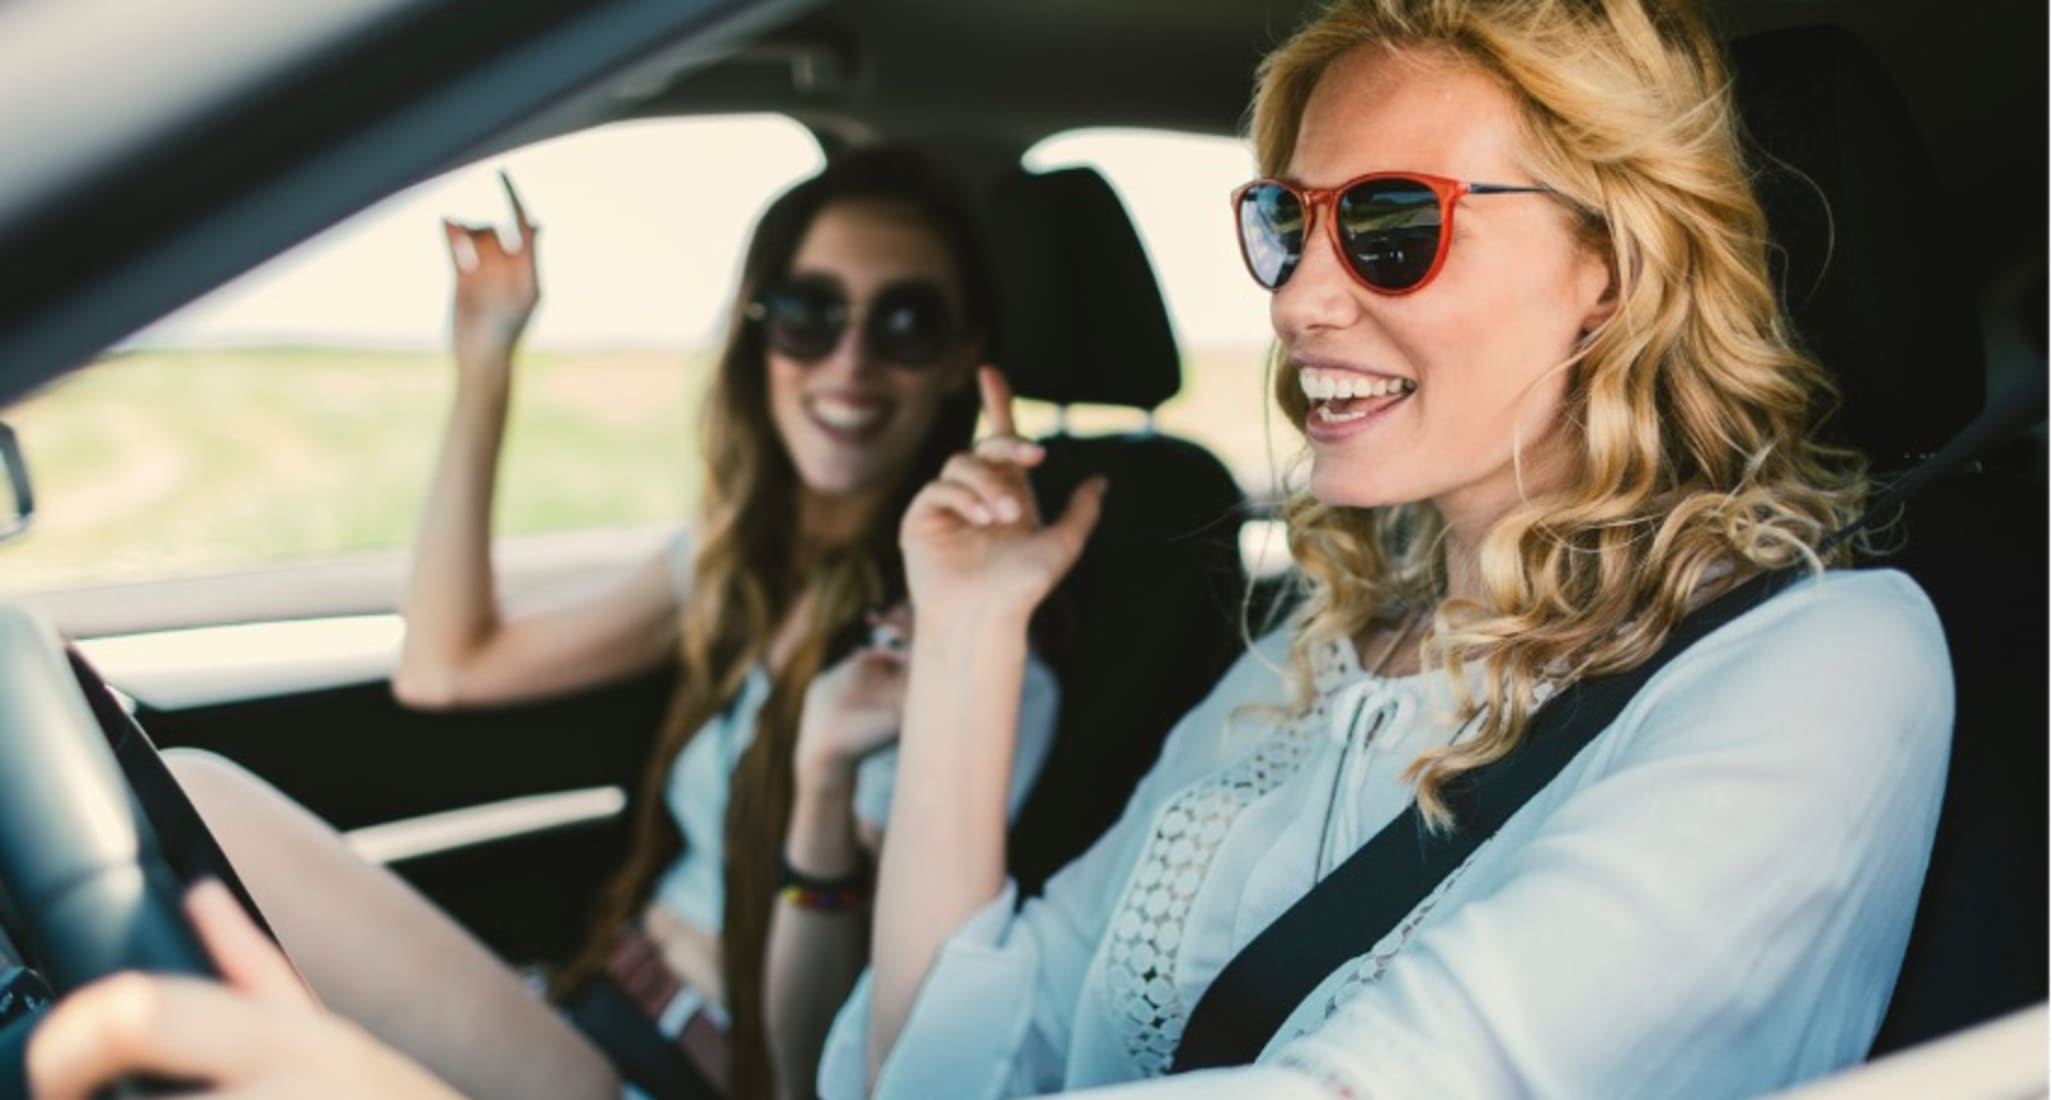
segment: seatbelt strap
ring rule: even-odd
[[[20,1018],[0,1028],[0,1100],[31,1100],[26,1061],[26,1048],[34,1029],[40,1022],[40,1015]]]
[[[1447,791],[1455,811],[1455,827],[1444,833],[1429,832],[1414,803],[1247,944],[1207,988],[1192,1011],[1173,1060],[1171,1073],[1252,1063],[1303,1000],[1337,969],[1369,951],[1469,856],[1616,719],[1635,694],[1670,660],[1710,633],[1762,603],[1802,574],[1795,569],[1753,577],[1683,618],[1651,657],[1628,671],[1573,682],[1536,710],[1519,747],[1499,762],[1459,778]]]

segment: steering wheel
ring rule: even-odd
[[[218,977],[180,905],[184,886],[165,858],[154,829],[124,774],[56,631],[38,615],[19,605],[0,604],[0,893],[18,922],[21,946],[59,995],[117,971],[138,970]],[[0,1100],[26,1096],[26,1082],[18,1063],[32,1020],[0,1033]]]

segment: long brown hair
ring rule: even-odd
[[[1797,346],[1769,277],[1767,223],[1751,188],[1721,50],[1689,0],[1335,0],[1263,61],[1250,121],[1262,171],[1284,172],[1313,89],[1334,59],[1366,44],[1449,55],[1494,76],[1517,102],[1532,176],[1564,197],[1588,246],[1608,258],[1616,279],[1617,311],[1561,366],[1569,380],[1563,409],[1575,469],[1562,488],[1525,499],[1492,527],[1480,547],[1481,600],[1449,601],[1439,553],[1444,523],[1428,504],[1352,510],[1300,495],[1286,507],[1291,543],[1308,596],[1293,643],[1291,683],[1299,700],[1308,696],[1311,653],[1413,611],[1433,612],[1425,653],[1452,676],[1464,719],[1481,716],[1474,734],[1422,757],[1411,768],[1421,810],[1440,825],[1450,820],[1441,792],[1451,779],[1500,759],[1518,745],[1541,683],[1631,668],[1646,659],[1705,590],[1746,571],[1842,561],[1851,548],[1821,549],[1826,536],[1857,517],[1868,486],[1860,456],[1816,443],[1811,426],[1836,400],[1828,375]],[[1275,396],[1299,427],[1309,409],[1294,370],[1278,355]],[[1482,670],[1481,699],[1467,689],[1466,666]]]
[[[788,614],[803,614],[801,639],[771,676],[772,688],[756,722],[754,739],[732,772],[725,830],[722,966],[733,1050],[733,1085],[736,1096],[769,1095],[774,1084],[763,1019],[763,969],[776,875],[793,799],[793,754],[805,687],[835,655],[829,648],[864,611],[902,596],[905,587],[895,543],[897,520],[913,493],[970,439],[978,409],[973,386],[946,401],[897,491],[860,536],[795,567],[799,478],[773,425],[768,406],[766,352],[760,328],[745,317],[746,303],[782,277],[818,213],[837,200],[858,199],[903,202],[928,222],[952,254],[968,326],[989,347],[996,335],[996,294],[983,246],[967,201],[951,179],[929,158],[899,147],[849,151],[774,201],[761,216],[747,251],[722,353],[703,412],[700,440],[703,483],[690,590],[682,610],[679,685],[643,776],[629,856],[601,893],[586,943],[553,986],[564,993],[602,967],[610,940],[647,906],[659,875],[682,853],[683,838],[663,798],[671,767],[694,733],[731,703]]]

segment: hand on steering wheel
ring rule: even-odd
[[[287,960],[217,881],[194,886],[185,899],[185,910],[226,984],[193,978],[124,973],[86,986],[65,999],[41,1022],[27,1049],[31,1095],[39,1100],[84,1100],[115,1080],[140,1075],[200,1082],[208,1089],[198,1095],[312,1100],[369,1096],[416,1100],[446,1100],[457,1095],[426,1071],[319,1006]]]
[[[403,1100],[446,1100],[456,1094],[428,1072],[317,1005],[287,960],[221,878],[235,883],[234,870],[221,860],[218,874],[194,870],[204,862],[186,836],[175,865],[159,842],[169,806],[150,797],[150,772],[138,760],[156,761],[153,749],[83,659],[70,655],[46,619],[19,604],[0,602],[0,886],[30,962],[63,996],[53,1009],[0,1032],[0,1097],[79,1100],[117,1083],[154,1095],[168,1084],[181,1096],[260,1098],[394,1097]],[[205,881],[187,892],[181,874]]]

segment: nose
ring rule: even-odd
[[[867,317],[863,311],[858,310],[853,312],[844,326],[833,349],[816,365],[819,371],[853,376],[874,365],[864,333]]]
[[[1320,226],[1316,232],[1307,232],[1304,252],[1291,276],[1271,296],[1271,323],[1278,337],[1287,343],[1321,330],[1346,328],[1360,318],[1362,291],[1347,272],[1328,234]]]

